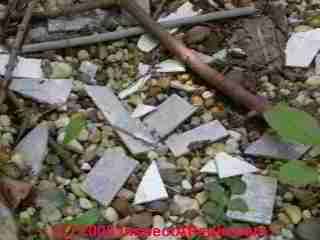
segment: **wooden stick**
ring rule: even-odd
[[[262,112],[267,110],[270,105],[267,100],[259,96],[252,94],[237,83],[233,81],[226,81],[223,75],[206,64],[202,63],[194,53],[182,43],[169,34],[161,25],[153,20],[135,1],[129,0],[120,0],[120,6],[133,16],[146,30],[157,38],[161,42],[162,46],[166,47],[172,54],[185,63],[196,73],[209,84],[231,98],[236,102],[246,107],[251,111]]]
[[[139,35],[145,32],[144,28],[138,27],[133,27],[125,30],[118,31],[114,32],[95,34],[90,36],[80,37],[62,40],[52,41],[40,43],[25,45],[23,46],[22,51],[24,53],[43,51],[85,45],[93,44],[101,42],[112,41],[117,40],[123,38],[135,36]],[[165,21],[161,22],[161,25],[166,28],[173,28],[188,25],[192,25],[208,21],[220,20],[242,16],[252,15],[252,14],[256,13],[256,9],[252,7],[248,7],[244,8],[239,8],[231,10],[221,11],[191,17],[187,17],[173,20]]]
[[[24,40],[25,35],[26,33],[27,27],[32,16],[32,11],[36,3],[36,0],[31,2],[30,2],[28,6],[24,17],[21,23],[18,28],[18,30],[13,48],[12,47],[11,52],[8,63],[6,66],[6,71],[4,77],[5,78],[1,81],[0,96],[0,104],[2,104],[7,96],[8,88],[11,82],[14,69],[15,69],[17,62],[17,58]]]

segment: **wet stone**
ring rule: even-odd
[[[109,204],[131,174],[135,168],[137,166],[138,162],[128,157],[121,148],[114,148],[106,151],[103,156],[89,173],[87,177],[82,186],[83,190],[91,197],[106,206]]]
[[[251,222],[263,224],[270,224],[272,219],[273,209],[275,201],[277,186],[277,180],[273,178],[250,174],[242,176],[242,180],[246,183],[247,187],[245,193],[240,195],[233,195],[230,199],[241,198],[248,204],[249,211],[245,213],[238,211],[232,211],[228,210],[227,216],[233,219]]]
[[[320,219],[318,218],[312,218],[314,219],[309,219],[303,222],[298,225],[295,231],[296,235],[302,240],[318,240],[320,235]]]

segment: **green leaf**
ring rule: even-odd
[[[282,166],[279,170],[278,177],[281,182],[285,184],[289,184],[294,186],[301,187],[305,186],[309,184],[317,183],[318,179],[318,173],[316,168],[313,168],[306,165],[303,161],[299,160],[292,160]]]
[[[67,126],[65,131],[65,135],[63,143],[66,144],[67,144],[77,137],[80,133],[82,129],[86,126],[86,119],[84,114],[82,113],[78,113],[80,114],[75,114],[71,119],[70,123]]]
[[[70,221],[65,222],[65,224],[72,224],[77,225],[82,224],[89,225],[96,224],[99,218],[99,213],[98,209],[93,209],[91,210],[90,210],[78,217],[77,218]]]
[[[229,186],[232,194],[241,194],[245,193],[246,189],[246,184],[242,179],[237,177],[236,178],[230,177],[232,178],[228,178],[224,179],[224,183],[228,186]]]
[[[247,204],[243,199],[239,198],[234,198],[236,199],[232,199],[229,203],[228,209],[232,211],[239,211],[244,213],[249,211],[248,205]]]
[[[215,224],[224,217],[224,206],[213,202],[208,202],[203,206],[202,210],[207,216],[207,218],[210,224]]]
[[[320,129],[317,121],[311,116],[305,112],[290,107],[284,104],[280,103],[264,113],[264,117],[268,124],[283,138],[288,141],[292,141],[304,144],[313,145],[320,144]]]
[[[202,240],[204,239],[200,236],[194,236],[190,239],[193,240]]]
[[[306,22],[309,23],[307,24],[313,27],[320,27],[320,16],[316,15],[317,16],[312,16],[308,18],[307,18]]]
[[[228,199],[228,198],[225,191],[223,187],[216,182],[210,184],[210,187],[208,195],[210,201],[213,201],[223,206],[227,205]]]

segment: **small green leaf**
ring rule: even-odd
[[[82,224],[89,225],[96,224],[99,218],[99,211],[97,209],[93,209],[91,210],[90,210],[73,220],[65,222],[65,224],[72,224],[77,225]]]
[[[77,137],[80,133],[82,129],[86,126],[86,119],[84,114],[80,113],[79,114],[75,114],[71,119],[70,123],[67,126],[65,131],[65,135],[63,143],[66,144],[67,144]]]
[[[209,193],[208,194],[210,201],[213,201],[223,206],[227,205],[228,199],[228,198],[224,189],[222,186],[215,182],[210,185]]]
[[[315,15],[317,16],[312,16],[308,18],[307,18],[306,22],[307,22],[309,26],[316,27],[320,27],[320,19],[319,15]]]
[[[232,178],[228,178],[224,179],[224,183],[228,186],[230,187],[231,193],[232,194],[243,194],[246,190],[246,184],[242,179],[237,177],[236,178],[230,177]]]
[[[303,144],[314,145],[320,144],[320,129],[317,121],[311,116],[305,112],[290,107],[284,104],[280,103],[264,113],[264,117],[270,126],[272,128],[282,137],[286,140],[296,142]]]
[[[289,184],[294,186],[301,187],[305,186],[309,184],[317,183],[318,179],[318,173],[316,168],[313,168],[306,165],[303,161],[299,160],[292,160],[285,164],[281,167],[280,168],[278,175],[279,180],[283,183],[285,184]]]
[[[232,199],[229,203],[228,209],[232,211],[239,211],[244,213],[249,211],[248,205],[247,204],[243,199],[239,198],[234,198],[236,199]]]
[[[215,224],[224,217],[224,206],[217,203],[212,202],[208,202],[203,206],[202,210],[207,216],[209,219],[209,223],[211,224]]]
[[[193,240],[202,240],[204,239],[200,236],[194,236],[190,239]]]

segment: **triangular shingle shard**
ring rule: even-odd
[[[142,179],[142,180],[137,190],[135,197],[134,204],[140,204],[153,201],[158,200],[164,199],[168,197],[164,184],[162,180],[156,164],[156,162],[152,162]]]

